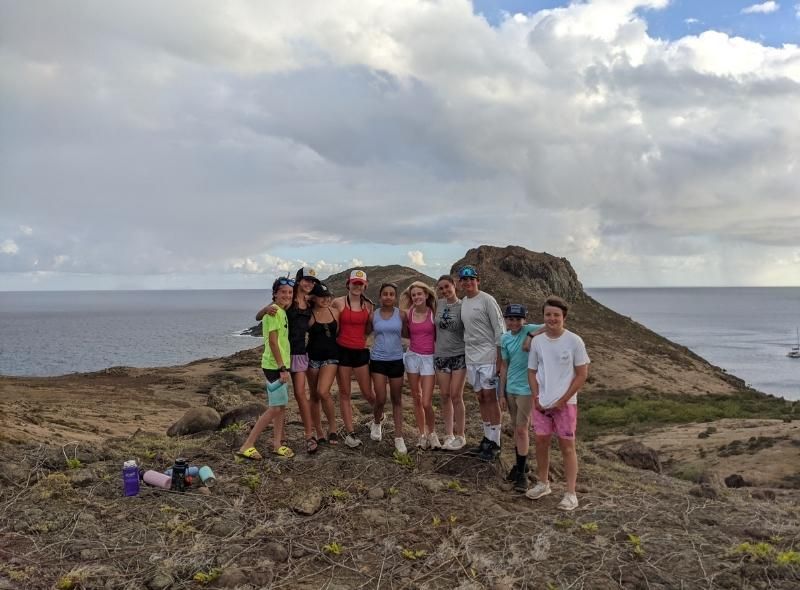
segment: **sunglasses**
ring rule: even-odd
[[[277,280],[277,284],[280,286],[288,285],[289,286],[294,287],[296,283],[296,281],[292,279],[282,277]]]

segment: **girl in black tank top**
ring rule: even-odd
[[[308,329],[308,341],[306,348],[310,360],[317,361],[324,361],[338,359],[338,347],[336,343],[338,324],[329,307],[327,310],[321,310],[321,315],[329,315],[330,322],[325,323],[321,322],[321,318],[312,310],[313,323]]]
[[[311,419],[319,441],[334,444],[338,442],[335,408],[330,392],[338,370],[338,347],[336,340],[339,324],[339,311],[331,306],[332,294],[324,283],[319,283],[311,293],[311,316],[309,320],[307,351],[309,358],[309,366],[307,373],[310,391],[310,409]],[[327,433],[322,432],[321,411],[324,411],[327,422]]]

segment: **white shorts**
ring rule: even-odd
[[[431,376],[435,375],[434,366],[434,355],[422,355],[408,350],[404,355],[404,364],[407,373],[415,374],[419,374],[423,376]]]
[[[484,364],[468,364],[466,365],[467,375],[467,380],[475,392],[482,390],[495,390],[497,386],[496,363]]]

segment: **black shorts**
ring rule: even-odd
[[[402,378],[405,370],[402,358],[397,360],[384,361],[378,360],[371,360],[369,364],[371,373],[383,375],[391,379],[398,378]]]
[[[365,348],[361,349],[353,349],[339,346],[338,354],[339,364],[341,366],[355,368],[368,365],[370,361],[369,355],[370,357],[369,349]]]
[[[266,379],[270,384],[280,379],[281,372],[276,369],[271,369],[261,368],[264,374]]]
[[[465,355],[458,355],[460,356],[446,357],[434,357],[434,368],[436,372],[451,373],[457,370],[466,370]]]

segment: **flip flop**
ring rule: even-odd
[[[263,458],[259,451],[254,447],[250,447],[242,451],[237,452],[236,455],[242,457],[253,460],[258,461],[262,460]]]
[[[313,437],[306,440],[306,447],[307,453],[312,454],[316,453],[318,449],[318,441]]]
[[[272,453],[279,459],[289,459],[295,456],[295,453],[289,447],[285,446],[281,446],[281,447]]]

